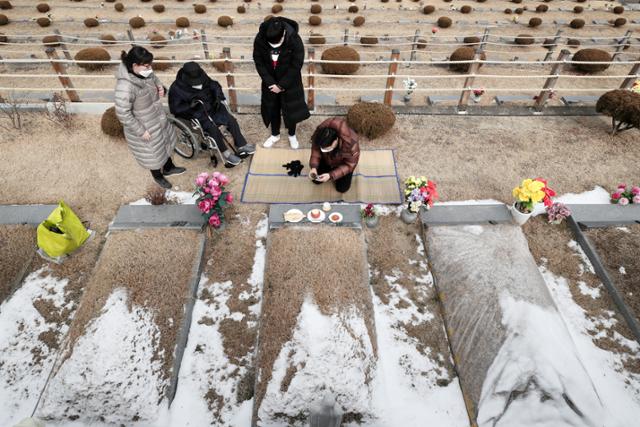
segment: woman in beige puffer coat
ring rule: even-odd
[[[153,72],[151,66],[153,55],[143,47],[135,46],[128,53],[122,52],[122,61],[116,74],[117,82],[115,90],[115,106],[116,114],[123,126],[127,143],[137,162],[143,167],[150,170],[155,181],[164,188],[169,189],[173,186],[166,180],[165,176],[183,174],[185,169],[174,165],[171,158],[176,142],[177,137],[172,124],[168,121],[167,114],[162,104],[161,100],[164,95],[164,89],[161,82]]]

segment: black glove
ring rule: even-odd
[[[288,170],[288,175],[290,176],[297,177],[302,174],[301,173],[304,167],[300,161],[299,160],[295,160],[291,162],[283,165],[281,166]]]

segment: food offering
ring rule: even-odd
[[[307,219],[311,222],[316,223],[323,222],[325,219],[325,214],[322,210],[318,209],[311,209],[307,214]]]
[[[343,219],[343,215],[341,213],[337,212],[332,212],[334,213],[329,214],[329,221],[335,224],[341,223]]]
[[[303,212],[298,209],[291,209],[284,213],[284,219],[286,222],[297,223],[303,220],[305,216]]]

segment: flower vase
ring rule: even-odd
[[[415,222],[417,218],[418,214],[417,212],[412,212],[408,209],[406,208],[401,211],[401,213],[400,217],[403,222],[407,224],[411,224]]]
[[[377,216],[373,216],[375,217],[367,217],[364,219],[365,225],[369,228],[376,228],[379,222],[379,217]]]
[[[531,217],[532,213],[524,213],[517,209],[515,202],[511,208],[511,212],[514,220],[518,225],[522,225],[526,223],[529,219]]]
[[[472,94],[471,97],[473,102],[475,103],[479,103],[481,101],[482,97],[482,95],[478,95]]]
[[[409,103],[411,100],[412,99],[411,94],[406,94],[403,96],[403,100],[405,103]]]

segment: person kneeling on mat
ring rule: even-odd
[[[317,127],[311,139],[312,148],[309,165],[311,169],[309,175],[315,184],[320,184],[330,180],[334,181],[336,190],[341,193],[347,192],[351,185],[353,173],[358,163],[360,152],[357,134],[347,124],[345,119],[335,117],[326,120]]]
[[[171,86],[169,92],[169,104],[170,112],[177,117],[189,120],[197,119],[207,135],[213,138],[222,156],[226,166],[231,167],[238,165],[244,157],[254,154],[256,150],[255,145],[249,144],[242,134],[238,123],[223,104],[225,97],[220,84],[209,77],[203,69],[195,62],[188,62],[178,71],[175,82]],[[221,125],[225,125],[233,137],[237,155],[225,144],[223,135],[217,127]]]

